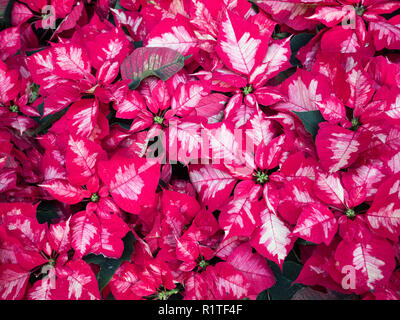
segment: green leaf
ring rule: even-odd
[[[130,261],[134,248],[133,244],[136,240],[132,232],[130,230],[123,239],[124,245],[124,249],[122,254],[119,259],[109,258],[102,255],[90,254],[87,255],[83,258],[85,262],[99,265],[100,269],[96,276],[98,283],[100,292],[105,288],[113,276],[116,271],[124,261]]]
[[[290,44],[292,54],[290,59],[290,63],[294,66],[301,66],[301,62],[296,58],[296,56],[299,50],[307,44],[314,36],[314,34],[306,33],[302,33],[292,37]]]
[[[283,265],[282,272],[278,265],[272,261],[268,261],[271,268],[274,273],[276,280],[276,282],[274,286],[262,292],[258,295],[257,300],[290,300],[295,293],[304,286],[293,282],[298,276],[301,270],[302,266],[299,264],[292,261],[285,261]]]
[[[52,201],[41,201],[37,208],[36,212],[36,216],[37,220],[40,224],[47,223],[51,223],[59,217],[56,211]]]
[[[331,290],[327,290],[327,292],[323,292],[313,289],[310,287],[304,287],[298,291],[293,295],[292,300],[357,300],[357,296],[354,294],[345,294],[337,292]]]
[[[288,69],[281,72],[270,80],[268,80],[267,85],[270,86],[277,86],[293,75],[296,72],[297,68],[298,67],[292,67]]]
[[[128,87],[132,90],[135,89],[144,78],[151,76],[155,76],[164,81],[168,79],[182,69],[184,65],[185,57],[179,53],[179,52],[169,48],[153,47],[139,47],[130,55],[124,60],[120,67],[122,79],[124,80],[128,79],[132,80]]]
[[[3,22],[5,17],[5,14],[7,7],[9,1],[7,0],[0,0],[0,22]]]
[[[307,132],[309,132],[312,136],[314,141],[319,129],[319,123],[320,123],[325,121],[320,111],[316,110],[317,111],[299,112],[291,111],[294,113],[299,117],[303,124]]]
[[[55,113],[42,118],[34,117],[33,119],[39,123],[40,124],[33,133],[33,136],[40,134],[45,133],[50,129],[54,122],[58,121],[68,110],[70,106],[68,106],[63,109]],[[43,111],[44,105],[43,103],[38,106],[39,113],[40,111],[41,115],[43,115]]]
[[[0,0],[0,23],[1,31],[3,28],[7,28],[12,26],[11,20],[11,16],[13,5],[14,7],[15,0]]]
[[[115,9],[127,10],[125,8],[120,5],[120,0],[117,0],[115,3]]]
[[[133,42],[133,44],[135,49],[138,48],[143,47],[143,41],[137,41]]]
[[[125,261],[130,261],[132,255],[134,250],[134,242],[137,240],[131,231],[129,231],[122,240],[123,240],[124,244],[124,249],[122,254],[120,258],[120,260]]]
[[[48,47],[44,47],[37,49],[33,50],[29,50],[25,51],[25,53],[28,57],[38,52],[45,50]]]
[[[106,286],[112,278],[114,274],[121,264],[122,262],[121,260],[117,259],[106,258],[104,262],[100,265],[100,270],[96,276],[98,283],[100,292],[101,291],[106,287]]]
[[[126,130],[130,130],[130,128],[132,124],[133,120],[129,119],[117,119],[119,120],[115,122],[112,124],[117,124],[121,127]]]

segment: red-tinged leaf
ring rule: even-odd
[[[380,14],[391,13],[395,11],[400,8],[400,3],[399,3],[396,1],[386,1],[379,3],[379,1],[375,3],[371,3],[370,7],[368,8],[376,14]]]
[[[182,117],[192,112],[197,106],[203,97],[207,96],[209,93],[208,89],[204,87],[200,81],[192,81],[180,84],[177,88],[171,101],[171,108],[174,113],[178,116]]]
[[[25,22],[31,18],[32,16],[33,18],[33,13],[30,11],[28,7],[23,4],[19,3],[15,3],[12,8],[11,17],[11,22],[13,26],[19,25]]]
[[[207,206],[209,210],[213,211],[221,206],[229,197],[237,180],[225,170],[219,167],[210,165],[191,165],[189,168],[189,174],[190,180],[199,195],[200,201],[203,205]]]
[[[48,191],[52,197],[61,202],[68,204],[74,204],[78,203],[85,198],[86,194],[87,195],[84,189],[77,187],[71,184],[66,180],[57,179],[53,179],[45,182],[44,184],[38,185]]]
[[[28,280],[30,275],[30,271],[26,271],[17,265],[5,264],[0,266],[0,300],[18,300],[23,299],[28,284]]]
[[[69,108],[67,112],[64,116],[68,122],[70,132],[82,137],[89,138],[96,127],[99,113],[99,105],[97,99],[83,99],[73,103]]]
[[[217,38],[218,29],[218,25],[212,13],[213,8],[209,8],[210,4],[209,2],[202,0],[196,0],[192,2],[191,11],[191,15],[190,13],[191,18],[190,23],[193,25],[203,33],[205,34],[205,37],[210,36],[215,39]]]
[[[236,14],[226,10],[221,21],[218,37],[218,42],[216,48],[216,52],[227,67],[235,71],[248,76],[261,57],[261,60],[265,54],[266,47],[265,42],[262,41],[257,26],[245,20]]]
[[[201,274],[192,271],[187,279],[185,279],[184,285],[185,289],[184,296],[184,300],[205,300],[209,298],[209,288],[204,278]]]
[[[202,145],[201,128],[201,123],[202,119],[194,118],[190,118],[188,117],[184,119],[187,121],[176,121],[174,120],[169,122],[168,135],[169,142],[168,143],[168,155],[170,161],[179,161],[185,164],[189,164],[192,160],[197,161],[201,156]]]
[[[55,113],[67,107],[72,103],[80,99],[80,93],[76,86],[72,86],[72,80],[67,83],[63,83],[57,86],[57,90],[52,90],[48,97],[45,98],[45,103],[44,107],[43,116],[47,116]]]
[[[41,249],[43,245],[45,239],[46,229],[45,225],[38,223],[36,217],[30,217],[20,214],[22,215],[11,215],[4,217],[3,223],[6,230],[8,234],[16,239],[24,246],[27,251],[32,250],[36,251]]]
[[[74,250],[77,257],[81,257],[90,252],[92,247],[100,241],[100,233],[101,229],[98,218],[93,212],[82,211],[73,215],[70,222],[71,234],[71,245]]]
[[[307,3],[301,3],[297,1],[286,2],[275,0],[251,0],[258,6],[267,13],[271,15],[277,23],[287,24],[290,27],[296,30],[313,29],[317,23],[306,18],[315,11],[312,6]]]
[[[369,295],[364,297],[363,300],[391,300],[398,301],[400,298],[400,297],[397,291],[392,289],[383,289],[378,292],[375,292]]]
[[[213,123],[220,122],[223,117],[225,104],[228,100],[228,97],[222,94],[218,93],[213,93],[209,95],[201,98],[194,111],[196,112],[197,116],[203,117],[208,119],[208,123]]]
[[[313,192],[313,183],[309,179],[303,178],[297,178],[286,184],[281,191],[281,197],[278,208],[278,211],[283,218],[291,224],[295,225],[299,216],[301,213],[304,207],[311,203],[317,202]]]
[[[43,176],[43,181],[47,181],[55,179],[60,179],[65,180],[67,175],[66,176],[66,171],[64,167],[60,164],[60,162],[55,159],[48,153],[46,153],[43,157],[42,159],[41,168]]]
[[[170,107],[170,98],[171,98],[169,93],[168,86],[164,81],[156,79],[152,77],[145,80],[141,87],[141,91],[146,101],[147,106],[152,113],[157,114],[160,110],[164,110]]]
[[[376,148],[374,151],[377,156],[383,155],[383,157],[388,156],[392,157],[397,151],[399,147],[400,143],[400,132],[395,125],[389,128],[384,124],[385,130],[382,126],[378,125],[370,128],[367,127],[370,131],[375,130],[373,137],[373,142],[370,147],[372,148]]]
[[[96,76],[97,81],[102,84],[105,85],[112,83],[118,75],[119,74],[119,70],[120,64],[117,62],[112,62],[108,60],[106,60],[97,71]]]
[[[42,279],[36,281],[33,285],[28,291],[26,297],[29,300],[57,300],[54,294],[54,290],[56,286],[56,272],[55,268],[51,267],[48,271],[47,275]]]
[[[260,227],[257,228],[252,237],[250,243],[259,253],[268,259],[275,262],[282,267],[284,261],[288,254],[292,248],[295,241],[295,237],[293,237],[289,228],[278,216],[267,209],[265,209],[260,213],[261,223]]]
[[[213,161],[217,160],[221,161],[225,166],[229,167],[230,171],[241,177],[246,177],[250,175],[255,168],[254,159],[244,145],[243,146],[242,139],[241,130],[237,131],[229,121],[220,123],[208,125],[204,129],[204,133],[209,141],[209,147],[211,154],[207,156]]]
[[[385,118],[394,124],[398,124],[400,117],[400,92],[393,88],[397,85],[395,84],[389,89],[385,86],[378,90],[376,94],[376,102],[372,102],[369,106],[372,107],[370,112],[367,115],[361,114],[361,121],[367,122],[370,117],[372,121],[381,119],[380,114],[384,114]],[[392,70],[392,67],[386,67],[385,70]],[[386,99],[388,96],[392,96],[388,100]]]
[[[117,62],[120,64],[125,58],[129,52],[129,41],[124,33],[121,28],[114,28],[108,32],[100,33],[91,41],[89,41],[86,45],[91,62],[94,68],[98,69],[107,61]]]
[[[77,24],[78,20],[81,18],[82,12],[84,8],[84,4],[81,0],[80,2],[77,2],[76,6],[70,11],[72,12],[66,11],[70,13],[65,17],[65,18],[59,25],[55,31],[54,30],[53,36],[67,30],[73,29]]]
[[[315,61],[320,48],[320,42],[322,35],[329,29],[323,29],[315,36],[305,45],[299,49],[296,55],[296,57],[301,63],[303,67],[307,69],[311,69],[315,65]]]
[[[321,165],[322,168],[332,173],[344,168],[348,167],[356,161],[361,151],[363,151],[369,142],[364,134],[362,130],[352,131],[338,126],[325,123],[321,123],[320,128],[316,137],[316,146]]]
[[[338,226],[337,221],[332,212],[325,206],[321,204],[317,203],[312,203],[303,208],[302,212],[297,221],[296,227],[293,231],[293,234],[304,239],[304,240],[319,244],[323,242],[327,245],[329,245],[335,235],[337,231]]]
[[[307,18],[312,20],[316,20],[322,23],[328,27],[333,27],[340,23],[340,22],[345,21],[347,15],[348,17],[349,13],[349,12],[340,7],[317,7],[315,13]]]
[[[198,247],[195,242],[189,241],[185,239],[180,239],[176,238],[176,258],[184,262],[193,262],[197,259],[199,255],[199,251]]]
[[[374,159],[374,161],[368,161],[364,164],[359,165],[355,167],[350,168],[347,172],[343,172],[342,179],[344,187],[348,190],[353,202],[356,200],[358,200],[356,205],[361,204],[364,200],[364,199],[368,201],[372,200],[376,193],[383,180],[386,176],[384,172],[384,167],[383,162]]]
[[[111,280],[109,284],[112,293],[116,299],[121,300],[138,300],[145,296],[151,295],[156,290],[151,285],[144,281],[145,279],[141,275],[137,267],[130,263],[124,262],[116,272]]]
[[[55,13],[56,17],[59,18],[64,18],[67,14],[71,12],[72,8],[73,8],[74,2],[73,0],[68,0],[64,1],[60,0],[52,0],[51,2],[57,9]],[[79,3],[78,1],[77,6]]]
[[[343,187],[339,174],[336,173],[334,174],[318,173],[316,179],[314,187],[314,192],[317,197],[327,204],[342,207],[346,204],[348,199],[348,195],[347,191]]]
[[[383,19],[379,21],[371,21],[369,25],[369,31],[372,35],[375,47],[378,52],[384,48],[393,49],[397,50],[400,49],[400,22],[398,16],[396,16],[389,20]]]
[[[313,251],[311,257],[307,259],[299,275],[295,281],[297,283],[301,283],[310,286],[320,285],[335,291],[340,292],[344,291],[340,283],[336,283],[331,277],[328,271],[334,252],[335,247],[331,246],[327,247],[323,244],[316,247]]]
[[[29,300],[55,300],[57,299],[54,294],[54,290],[56,286],[56,272],[55,268],[51,267],[48,271],[47,275],[42,279],[35,282],[31,288],[29,288],[26,297]]]
[[[314,158],[310,157],[306,158],[303,152],[300,152],[290,155],[282,165],[280,172],[284,174],[289,180],[295,179],[299,177],[306,177],[312,180],[315,180],[316,170],[317,166],[317,162]]]
[[[358,214],[355,218],[352,219],[347,217],[346,215],[341,215],[338,220],[339,228],[339,234],[342,239],[349,242],[353,241],[364,242],[368,242],[373,237],[373,233],[366,222],[365,215]]]
[[[21,38],[20,31],[18,26],[15,27],[7,28],[1,31],[0,32],[0,59],[4,61],[15,54],[20,50],[21,46]]]
[[[139,13],[141,12],[133,11],[126,11],[121,9],[117,9],[109,8],[112,13],[114,17],[116,24],[118,27],[122,25],[128,29],[130,35],[138,39],[144,38],[139,36],[142,34],[140,33],[143,28],[143,16]]]
[[[151,76],[156,76],[165,81],[182,69],[184,65],[184,56],[177,51],[170,48],[154,47],[142,47],[137,49],[123,61],[120,68],[122,79],[125,80],[130,79],[132,81],[129,87],[134,90],[144,78]]]
[[[107,257],[118,259],[120,258],[123,252],[124,248],[124,244],[122,239],[126,234],[129,230],[128,226],[121,218],[116,215],[111,215],[108,217],[102,217],[99,219],[100,223],[100,228],[99,241],[93,245],[91,252],[98,254],[101,254]]]
[[[281,91],[273,87],[260,87],[262,88],[257,88],[257,89],[254,93],[258,103],[261,105],[267,106],[272,105],[278,102],[284,101],[285,99],[286,98],[282,95]]]
[[[265,38],[269,39],[273,33],[277,23],[265,14],[264,12],[260,11],[259,13],[250,17],[250,20],[257,25],[258,25],[261,36],[265,37]]]
[[[73,260],[68,262],[65,266],[56,267],[56,273],[57,277],[56,288],[54,294],[56,300],[98,300],[101,298],[100,294],[95,276],[89,265],[82,260]]]
[[[282,93],[287,97],[287,101],[278,103],[274,108],[284,111],[292,111],[301,112],[318,110],[317,102],[322,102],[330,96],[332,90],[326,78],[322,76],[312,73],[302,69],[298,69],[296,73],[288,79],[282,84]]]
[[[160,247],[166,249],[170,255],[173,255],[169,257],[171,258],[175,257],[176,245],[176,238],[180,237],[182,233],[185,223],[185,219],[183,215],[176,211],[172,211],[162,220],[161,225],[161,230]]]
[[[86,52],[83,48],[76,45],[70,44],[60,44],[53,47],[52,49],[54,53],[54,63],[55,65],[54,72],[56,75],[65,79],[78,80],[87,80],[94,84],[94,77],[91,73],[91,65],[88,57]]]
[[[262,142],[266,145],[270,143],[270,142],[274,137],[277,133],[277,128],[273,121],[266,119],[263,112],[255,112],[246,124],[244,128],[245,130],[246,138],[253,142],[255,146],[259,146]]]
[[[280,158],[283,151],[283,146],[285,142],[285,134],[271,140],[262,152],[261,155],[258,155],[258,150],[262,150],[262,148],[258,148],[256,155],[256,161],[260,169],[268,169],[266,170],[272,169],[279,165]]]
[[[16,188],[17,176],[16,171],[13,169],[3,169],[0,173],[0,192],[6,192],[15,188]]]
[[[260,64],[255,65],[249,76],[249,82],[255,87],[260,87],[268,80],[272,78],[278,74],[278,73],[287,69],[291,66],[289,61],[291,56],[290,43],[291,38],[290,37],[279,42],[274,42],[269,45],[267,52]]]
[[[219,243],[218,247],[215,252],[215,255],[220,258],[224,260],[226,260],[231,254],[235,249],[237,247],[248,240],[248,237],[233,237],[225,239],[224,239]]]
[[[34,204],[26,202],[6,203],[2,202],[4,203],[0,203],[0,221],[4,217],[25,216],[31,218],[36,218],[36,211],[37,205],[32,205]]]
[[[248,81],[245,76],[239,74],[226,68],[222,67],[217,69],[212,72],[212,78],[216,80],[220,80],[222,85],[224,85],[228,86],[229,85],[234,87],[235,88],[239,88],[244,87],[247,85]],[[205,80],[210,80],[207,76]]]
[[[213,266],[209,266],[206,270],[206,282],[211,286],[211,290],[215,298],[213,299],[222,300],[232,300],[241,299],[247,297],[250,288],[250,284],[248,280],[245,275],[241,272],[237,270],[231,265],[225,262],[220,262]]]
[[[117,155],[110,160],[99,162],[99,175],[109,189],[112,196],[117,205],[124,210],[131,213],[138,214],[141,205],[147,205],[152,203],[159,180],[160,174],[160,165],[156,160],[141,158],[128,158]]]
[[[261,202],[256,202],[252,194],[247,194],[249,195],[236,196],[222,208],[219,217],[219,223],[225,234],[225,239],[235,236],[250,236],[258,224],[259,226],[259,215],[263,207]]]
[[[173,281],[173,277],[168,265],[159,259],[149,259],[144,266],[146,270],[144,271],[143,275],[148,282],[155,288],[162,286],[168,290],[173,290],[176,286]]]
[[[400,234],[400,184],[398,175],[395,175],[384,181],[379,187],[372,204],[366,215],[369,226],[378,234],[384,237],[397,241],[398,237]]]
[[[368,292],[371,290],[376,290],[385,286],[388,282],[391,274],[395,268],[396,263],[394,256],[394,251],[392,246],[388,241],[374,238],[366,243],[352,242],[348,242],[342,241],[338,246],[335,253],[335,258],[338,262],[338,266],[339,271],[346,267],[350,266],[354,267],[355,277],[355,292]]]
[[[235,97],[235,96],[229,101],[225,110],[225,120],[230,122],[234,124],[235,128],[239,128],[245,125],[249,120],[256,112],[256,108],[252,104],[246,103],[242,103],[242,95],[237,93],[236,97],[237,97],[236,101],[232,101]],[[251,95],[247,95],[245,99],[250,96]],[[255,102],[255,99],[252,101]]]
[[[0,63],[0,103],[1,103],[5,105],[9,103],[9,101],[15,99],[19,91],[18,71],[14,70],[10,70],[8,71],[6,66],[1,60]]]
[[[348,106],[355,109],[355,113],[359,114],[363,112],[364,106],[368,104],[375,92],[374,87],[374,82],[370,75],[366,72],[356,67],[351,70],[347,75],[346,81],[348,82],[350,89],[350,96],[346,104]]]
[[[193,54],[197,51],[198,41],[193,31],[191,26],[186,19],[179,15],[177,15],[174,19],[168,18],[162,19],[162,21],[156,25],[148,35],[144,43],[145,47],[160,47],[169,48],[174,50],[185,56]]]
[[[0,247],[0,263],[1,265],[6,264],[18,264],[17,255],[18,250],[21,246],[21,245],[18,240],[11,236],[7,235],[6,229],[2,226],[0,226],[0,240],[1,238]]]
[[[163,190],[161,200],[162,212],[167,216],[177,213],[184,216],[188,222],[194,218],[201,208],[195,197],[190,196],[182,193],[168,190]]]
[[[68,180],[72,183],[76,185],[85,185],[91,177],[95,175],[96,171],[96,165],[99,160],[106,158],[106,156],[103,151],[101,147],[97,144],[85,138],[76,136],[74,135],[70,135],[68,141],[67,149],[66,154],[66,167],[68,175]]]
[[[360,50],[361,46],[356,33],[351,29],[340,27],[335,27],[326,32],[322,37],[321,42],[321,48],[323,52],[330,53],[341,53],[350,54],[358,52]]]
[[[193,233],[190,236],[191,239],[197,239],[197,241],[204,241],[221,230],[217,220],[211,212],[212,211],[201,210],[192,221],[192,229],[188,230]]]
[[[37,123],[32,119],[28,117],[24,116],[17,116],[10,122],[10,126],[18,131],[21,135],[27,131],[29,129],[34,129],[37,125]]]
[[[347,121],[346,114],[346,110],[344,105],[339,99],[334,96],[332,96],[321,102],[316,102],[316,104],[325,120],[332,124],[338,124],[343,121]]]
[[[47,92],[51,89],[69,81],[55,74],[54,53],[52,49],[47,49],[38,52],[27,58],[27,63],[28,67],[33,79],[36,83],[40,85],[40,91]]]
[[[59,222],[59,223],[50,225],[47,237],[51,247],[59,254],[67,253],[71,247],[71,239],[70,218],[69,220]]]
[[[253,253],[251,247],[248,243],[244,243],[236,248],[229,256],[226,262],[230,264],[235,267],[235,269],[239,271],[246,276],[250,284],[249,291],[256,295],[265,290],[273,286],[276,281],[272,271],[268,265],[267,261],[257,253]]]

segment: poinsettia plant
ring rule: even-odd
[[[400,2],[387,0],[287,0],[211,0],[132,0],[0,1],[0,299],[63,300],[133,299],[137,300],[344,299],[400,299],[400,103]]]

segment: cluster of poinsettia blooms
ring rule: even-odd
[[[69,0],[65,1],[21,0],[9,4],[10,24],[0,32],[0,299],[166,299],[176,294],[185,299],[254,299],[277,282],[270,266],[272,262],[281,267],[293,250],[303,266],[296,282],[320,292],[350,293],[362,299],[400,299],[400,126],[400,15],[392,14],[400,9],[400,1],[378,0],[292,0],[284,1],[262,0],[129,0],[111,1]],[[44,15],[42,7],[50,7],[50,13]]]

